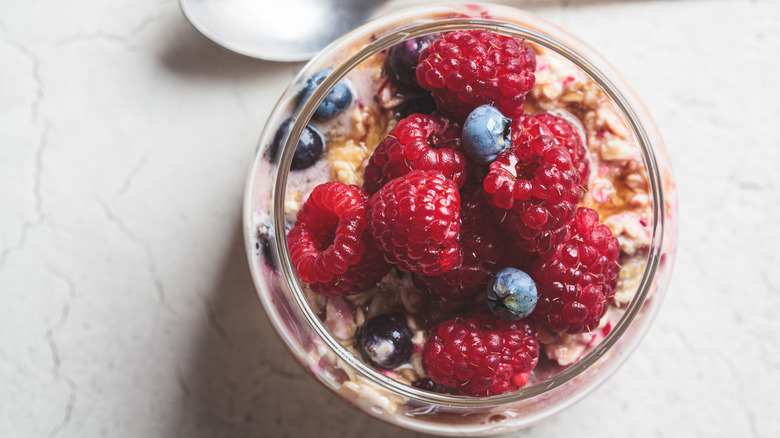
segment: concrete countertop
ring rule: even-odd
[[[281,92],[301,65],[264,62],[232,54],[206,40],[186,22],[175,0],[58,1],[4,0],[0,2],[0,397],[0,437],[227,437],[282,436],[397,437],[414,435],[363,415],[339,401],[297,365],[273,332],[257,300],[244,256],[240,217],[244,181],[262,126]],[[780,340],[780,250],[780,141],[777,76],[780,66],[780,1],[624,1],[564,0],[504,2],[528,9],[572,32],[610,59],[644,99],[664,135],[678,181],[680,213],[679,250],[671,287],[658,319],[641,346],[613,378],[576,406],[514,437],[717,436],[780,437]]]

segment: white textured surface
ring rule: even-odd
[[[0,0],[0,367],[0,437],[164,437],[321,436],[410,436],[407,432],[358,414],[308,377],[284,349],[262,313],[247,270],[240,233],[240,210],[244,177],[265,118],[300,64],[277,64],[251,60],[223,51],[200,36],[186,23],[175,0]],[[780,69],[780,1],[630,2],[564,0],[560,2],[515,2],[573,32],[610,59],[644,98],[664,134],[679,184],[680,246],[672,285],[660,317],[637,352],[611,380],[575,407],[517,436],[560,437],[585,436],[780,436],[780,340],[780,257],[776,247],[780,239],[780,141],[777,74]]]

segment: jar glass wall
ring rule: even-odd
[[[312,375],[344,399],[368,413],[389,422],[415,430],[446,435],[476,435],[497,433],[533,425],[575,403],[612,375],[638,345],[658,311],[669,282],[676,243],[676,201],[674,183],[660,134],[640,100],[614,69],[593,50],[560,29],[529,14],[514,9],[492,5],[447,5],[409,9],[391,14],[360,27],[333,43],[305,66],[282,96],[266,124],[247,185],[244,219],[247,252],[257,292],[275,329],[296,357]],[[363,361],[342,332],[327,320],[328,300],[312,296],[295,272],[284,236],[304,198],[316,184],[333,180],[360,184],[363,164],[401,114],[394,94],[383,93],[383,60],[389,48],[411,38],[465,29],[481,29],[525,39],[538,53],[537,82],[526,101],[526,110],[574,113],[580,120],[592,159],[586,197],[580,205],[593,206],[621,241],[621,276],[615,301],[598,332],[579,337],[549,333],[539,338],[544,345],[543,358],[528,384],[516,392],[477,398],[426,391],[409,385],[409,375],[379,372]],[[349,78],[354,95],[364,97],[361,106],[332,124],[320,124],[311,119],[326,94],[344,77]],[[304,171],[290,169],[299,140],[310,123],[321,128],[327,147],[322,159]],[[311,95],[300,97],[308,79],[326,68],[334,71]],[[365,303],[348,302],[353,312]],[[268,150],[273,143],[279,150]]]

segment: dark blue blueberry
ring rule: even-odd
[[[304,129],[298,142],[297,147],[291,165],[291,170],[300,170],[305,169],[311,166],[319,160],[324,150],[325,142],[324,136],[317,129],[308,124]],[[293,118],[287,118],[280,126],[277,130],[271,143],[268,148],[266,155],[271,162],[275,162],[280,148],[285,140],[291,127],[293,122]]]
[[[538,296],[536,285],[531,277],[523,271],[513,268],[504,268],[496,274],[494,278],[489,282],[486,292],[486,298],[489,309],[496,317],[512,321],[523,319],[532,313],[537,303]]]
[[[413,349],[412,332],[405,322],[403,316],[396,314],[386,314],[369,319],[359,330],[357,336],[357,343],[362,356],[369,363],[377,368],[392,369],[406,362],[410,359]]]
[[[449,394],[453,395],[458,394],[458,389],[445,386],[434,382],[429,378],[423,378],[412,383],[412,386],[424,390],[437,393],[444,394]]]
[[[494,107],[489,105],[483,105],[473,110],[467,117],[463,127],[462,141],[464,149],[477,164],[488,164],[494,161],[499,153],[510,145],[509,128],[512,120],[504,117],[502,113]]]
[[[349,106],[352,101],[353,97],[352,89],[346,79],[341,79],[330,91],[316,109],[312,117],[315,121],[325,121],[329,120],[345,110]],[[328,69],[314,74],[306,83],[299,95],[299,103],[313,95],[316,90],[322,83],[333,71]]]
[[[264,218],[257,227],[255,247],[259,256],[262,256],[265,261],[266,265],[273,267],[275,263],[272,253],[272,242],[274,239],[274,234],[272,225],[269,218]]]
[[[410,91],[423,91],[423,88],[418,84],[415,73],[418,62],[419,54],[435,40],[440,35],[436,34],[432,34],[411,39],[398,44],[390,48],[385,59],[385,70],[388,76],[398,84]]]
[[[399,120],[405,118],[414,113],[427,114],[431,114],[436,108],[436,104],[433,98],[429,93],[425,93],[406,100],[397,108],[398,118]]]
[[[257,252],[257,255],[263,258],[266,265],[276,270],[277,263],[273,254],[275,247],[275,239],[274,228],[270,217],[264,215],[257,225],[256,233],[255,248]],[[289,224],[285,224],[285,229],[288,233],[291,227]]]

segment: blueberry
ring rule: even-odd
[[[300,170],[305,169],[311,166],[319,160],[324,150],[325,142],[324,136],[314,127],[310,125],[306,125],[298,142],[294,156],[291,165],[291,170]],[[275,162],[279,150],[289,131],[293,122],[293,118],[288,118],[278,128],[270,145],[266,153],[271,162]]]
[[[468,116],[464,124],[462,138],[464,148],[474,161],[480,164],[488,164],[494,161],[499,153],[510,145],[509,130],[511,119],[504,117],[502,113],[494,107],[489,105],[483,105],[473,110]]]
[[[273,254],[276,246],[275,243],[275,237],[273,224],[270,217],[263,215],[257,226],[256,231],[255,247],[258,256],[261,256],[264,260],[266,265],[276,270],[276,260]],[[285,232],[288,233],[291,228],[291,224],[285,224]]]
[[[443,394],[450,394],[454,395],[458,393],[457,389],[445,386],[434,382],[429,378],[424,378],[411,383],[414,387],[428,391]]]
[[[415,73],[420,52],[438,38],[439,34],[432,34],[411,39],[398,44],[389,49],[386,57],[384,66],[388,76],[398,84],[410,91],[423,91],[423,88],[418,84]]]
[[[398,120],[403,119],[414,113],[427,114],[431,114],[436,108],[436,104],[433,98],[429,93],[425,93],[405,100],[397,109]]]
[[[369,319],[359,330],[357,336],[358,347],[364,359],[376,368],[392,369],[408,361],[413,349],[412,332],[404,321],[403,316],[396,314],[386,314]]]
[[[265,261],[266,265],[273,267],[275,263],[272,253],[272,240],[274,240],[274,234],[272,225],[269,218],[264,218],[257,227],[256,234],[255,248],[257,251],[259,256],[262,256]]]
[[[536,285],[531,277],[523,271],[513,268],[504,268],[496,274],[487,286],[486,295],[488,307],[496,317],[512,321],[520,320],[530,315],[536,306],[538,297]]]
[[[326,121],[331,119],[346,109],[351,103],[353,98],[353,94],[350,86],[346,79],[342,79],[333,87],[316,109],[312,117],[315,121]],[[306,83],[298,98],[299,103],[313,95],[316,90],[333,71],[327,69],[314,74]]]

